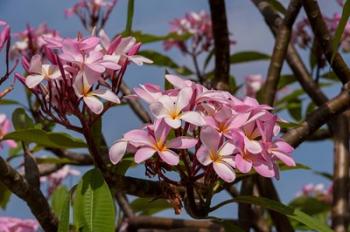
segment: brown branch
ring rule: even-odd
[[[175,229],[179,228],[186,229],[192,228],[195,229],[199,228],[203,229],[207,229],[210,231],[224,231],[222,226],[210,220],[192,220],[176,219],[156,217],[140,216],[136,216],[138,217],[132,217],[127,220],[128,224],[128,229],[130,229],[130,231],[137,229],[143,228],[144,229]]]
[[[310,135],[320,128],[322,125],[326,124],[329,120],[335,116],[340,114],[346,110],[350,107],[350,91],[349,86],[350,85],[346,84],[343,91],[336,97],[330,100],[321,106],[308,116],[304,122],[299,126],[295,128],[288,130],[288,132],[282,136],[283,139],[294,147],[296,147],[306,139]]]
[[[214,42],[215,50],[214,48],[215,56],[215,74],[214,85],[215,89],[225,90],[229,90],[229,78],[230,62],[229,58],[230,54],[230,49],[229,34],[228,30],[226,13],[225,0],[209,0],[213,32]]]
[[[332,37],[324,21],[321,11],[317,2],[317,0],[303,0],[302,2],[307,15],[316,38],[321,46],[326,58],[333,70],[337,76],[342,82],[344,84],[350,81],[350,70],[340,54],[333,49],[332,42]]]
[[[344,232],[348,231],[349,217],[348,209],[349,205],[348,195],[349,185],[349,143],[348,118],[343,115],[338,117],[333,121],[331,123],[333,132],[334,140],[334,160],[333,183],[333,192],[332,215],[332,226],[335,232]]]
[[[284,18],[281,23],[278,27],[276,35],[275,45],[274,46],[270,64],[268,70],[267,78],[262,92],[266,94],[262,94],[262,102],[271,105],[273,105],[277,89],[281,71],[283,64],[284,59],[286,58],[287,52],[292,30],[292,26],[300,10],[301,6],[301,0],[292,0],[290,3]]]
[[[0,156],[0,181],[12,192],[27,203],[31,211],[45,231],[57,231],[57,219],[51,210],[49,205],[45,197],[39,189],[34,188],[14,169],[4,160]]]
[[[139,101],[132,99],[127,99],[127,101],[131,108],[134,112],[139,118],[142,122],[147,123],[151,122],[151,118],[147,112]],[[124,95],[128,95],[132,94],[132,93],[128,86],[123,82],[122,81],[120,88],[120,89]]]
[[[252,209],[250,204],[239,203],[238,206],[238,212],[239,224],[241,228],[245,231],[249,231],[250,229],[253,225],[254,220],[253,215],[254,213]],[[246,196],[251,195],[253,194],[254,182],[254,178],[252,177],[248,177],[242,181],[241,192],[240,190],[240,195]]]
[[[129,203],[127,198],[123,192],[117,190],[115,194],[114,195],[118,203],[118,204],[124,213],[126,217],[130,218],[134,216],[134,213]]]

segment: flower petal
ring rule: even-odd
[[[156,151],[156,150],[150,147],[144,147],[139,149],[138,149],[136,153],[135,154],[134,158],[136,163],[138,163],[138,164],[152,157],[153,155]]]
[[[186,107],[190,102],[192,95],[192,88],[188,87],[181,89],[178,95],[176,103],[176,108],[180,111]]]
[[[164,150],[166,151],[158,152],[161,159],[165,162],[170,165],[177,165],[179,162],[179,158],[178,154],[177,154],[174,152],[170,150]]]
[[[109,157],[112,163],[115,164],[119,163],[122,158],[126,152],[127,146],[127,141],[121,140],[113,144],[109,150]]]
[[[257,141],[248,139],[247,137],[244,137],[244,143],[245,149],[249,151],[250,153],[257,154],[262,152],[262,148],[260,143]]]
[[[91,92],[92,95],[95,95],[99,97],[114,103],[119,104],[120,102],[120,100],[117,95],[110,90],[108,89],[98,89]]]
[[[243,173],[247,173],[250,172],[250,171],[252,167],[252,163],[253,165],[252,161],[244,159],[240,154],[237,154],[235,157],[235,163],[236,167],[239,171]]]
[[[205,166],[206,166],[213,162],[212,161],[210,157],[208,148],[206,146],[202,145],[198,150],[196,154],[197,159],[201,164]]]
[[[181,125],[181,120],[179,119],[174,119],[170,117],[164,117],[166,123],[171,127],[175,129],[179,128]]]
[[[40,75],[30,75],[26,77],[25,82],[28,88],[33,88],[37,86],[37,85],[44,80],[44,76]]]
[[[183,136],[179,136],[181,137],[177,137],[169,141],[166,146],[170,148],[179,149],[186,149],[194,147],[197,144],[198,140],[191,137]]]
[[[205,121],[203,117],[202,117],[200,113],[193,111],[187,111],[189,112],[185,112],[181,115],[181,119],[194,125],[199,126],[203,126],[205,125]]]
[[[202,142],[208,149],[216,151],[218,149],[221,137],[221,135],[214,129],[210,127],[206,127],[202,129],[200,134],[200,138]]]
[[[214,162],[213,165],[213,167],[218,176],[226,182],[228,182],[229,183],[234,181],[236,177],[236,175],[233,168],[227,164],[223,162]]]
[[[91,111],[95,113],[96,114],[100,114],[103,110],[103,104],[100,100],[93,96],[84,96],[83,99],[85,103]]]
[[[293,158],[288,154],[286,154],[280,151],[276,150],[272,150],[271,153],[284,163],[288,166],[295,166],[296,164]]]
[[[218,153],[219,154],[222,156],[227,156],[232,155],[235,150],[236,150],[236,146],[233,144],[229,142],[227,142],[223,144],[219,150]]]

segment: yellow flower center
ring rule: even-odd
[[[155,145],[155,149],[161,152],[166,150],[167,148],[163,142],[159,141],[157,141]]]
[[[209,151],[209,155],[211,160],[214,162],[220,162],[222,158],[221,157],[217,152],[218,151],[211,151],[213,150]]]

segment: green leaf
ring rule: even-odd
[[[281,162],[279,162],[279,167],[281,171],[299,170],[311,170],[311,168],[310,167],[300,163],[296,163],[296,165],[294,166],[288,166]]]
[[[242,52],[238,52],[230,56],[230,62],[231,64],[235,64],[247,62],[258,61],[268,60],[270,59],[270,55],[264,53],[253,51],[244,51]]]
[[[16,108],[12,115],[12,119],[13,125],[16,130],[32,128],[34,127],[34,123],[32,119],[28,116],[23,108]]]
[[[152,60],[153,60],[154,64],[155,65],[163,67],[171,68],[181,75],[191,75],[193,72],[188,68],[184,66],[180,66],[174,62],[171,58],[165,55],[155,51],[147,50],[142,50],[144,51],[140,51],[138,54],[146,57]]]
[[[321,75],[321,77],[331,81],[338,82],[339,82],[339,79],[336,74],[332,71],[325,73]]]
[[[346,1],[343,8],[342,15],[336,30],[335,35],[332,42],[333,51],[332,58],[332,62],[338,49],[339,44],[341,40],[345,27],[350,16],[350,0],[346,0]]]
[[[21,104],[17,101],[8,99],[0,99],[0,105],[19,105]]]
[[[328,180],[333,181],[333,175],[329,173],[325,172],[318,171],[314,171],[314,173],[327,179]]]
[[[286,12],[286,9],[285,8],[279,0],[267,0],[268,3],[276,10],[283,14],[287,13]]]
[[[145,215],[149,216],[155,214],[159,212],[167,209],[172,208],[169,202],[163,199],[156,199],[156,200],[149,198],[136,198],[130,205],[132,208],[136,213],[140,213],[141,215]]]
[[[7,187],[1,182],[0,183],[0,207],[4,210],[6,209],[7,205],[8,201],[9,202],[11,195],[11,191],[9,191]]]
[[[126,35],[130,35],[130,34],[132,30],[132,26],[134,13],[134,0],[128,0],[128,7],[127,16],[125,32]]]
[[[332,230],[324,223],[316,219],[311,217],[305,213],[298,209],[293,208],[273,200],[261,197],[245,196],[239,196],[235,198],[235,201],[241,203],[253,204],[258,205],[271,210],[275,211],[299,222],[307,226],[309,229],[314,230],[320,232],[331,232]]]
[[[83,148],[87,146],[81,139],[74,138],[67,134],[63,133],[51,132],[47,132],[40,129],[36,129],[27,129],[17,130],[13,132],[6,134],[3,139],[6,140],[10,139],[18,141],[28,142],[32,142],[44,146],[54,148]]]
[[[59,221],[58,228],[58,232],[69,232],[69,227],[70,209],[70,194],[67,189],[67,191],[64,194],[64,198],[63,198],[61,203],[62,205],[61,209],[61,213],[59,215]]]
[[[279,90],[297,81],[296,80],[296,79],[294,75],[292,74],[281,75],[278,85],[278,88]]]
[[[294,119],[297,121],[300,121],[302,118],[302,102],[299,98],[295,98],[295,99],[290,100],[287,105],[287,109],[289,113],[292,117]]]
[[[97,231],[110,232],[114,232],[115,217],[115,213],[114,202],[110,191],[108,186],[104,180],[102,175],[98,169],[92,169],[85,174],[80,182],[77,187],[74,205],[74,222],[78,229],[82,228],[82,232],[93,232]]]
[[[51,206],[53,210],[53,211],[56,215],[60,215],[63,207],[62,203],[64,200],[69,191],[68,190],[66,186],[60,186],[52,193],[51,200]]]
[[[69,164],[76,163],[76,161],[66,158],[62,158],[48,157],[37,157],[36,160],[37,163],[40,164]]]
[[[174,32],[164,35],[156,35],[144,33],[140,31],[133,31],[132,33],[131,31],[131,36],[133,36],[137,41],[142,43],[143,44],[149,43],[158,42],[171,39],[180,41],[184,41],[188,39],[193,35],[190,34],[186,34],[180,35]]]
[[[305,92],[303,89],[299,89],[295,90],[289,94],[285,96],[281,99],[276,102],[276,106],[278,106],[284,103],[288,103],[288,102],[292,101],[302,95],[306,93]]]
[[[299,209],[304,212],[310,215],[315,215],[330,210],[330,205],[314,197],[311,197],[302,196],[295,198],[291,203],[290,201],[289,206]]]

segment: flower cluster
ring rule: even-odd
[[[294,30],[292,41],[296,44],[301,48],[305,49],[311,47],[313,42],[312,32],[310,23],[307,18],[303,19],[297,23],[295,31]],[[342,16],[338,13],[334,13],[332,17],[324,16],[324,20],[332,36],[334,36],[336,30]],[[340,42],[340,48],[341,48],[343,52],[350,52],[350,22],[347,22]]]
[[[197,12],[190,12],[186,14],[183,18],[175,19],[170,22],[171,26],[171,30],[170,31],[180,36],[188,35],[191,36],[191,43],[189,47],[184,40],[171,39],[164,41],[164,47],[167,51],[173,47],[176,47],[184,53],[200,53],[204,51],[208,51],[212,49],[213,44],[212,25],[210,15],[204,11]]]
[[[5,45],[8,40],[9,40],[10,36],[10,28],[8,24],[4,21],[0,20],[0,29],[1,27],[0,34],[0,52]]]
[[[8,133],[11,128],[11,124],[9,119],[7,118],[5,114],[0,114],[0,140],[2,140],[4,136]],[[17,146],[16,142],[12,140],[5,140],[5,141],[0,143],[0,151],[3,148],[4,144],[4,143],[11,148],[13,148]]]
[[[141,44],[136,42],[135,38],[131,37],[123,38],[119,36],[112,40],[101,30],[99,37],[93,36],[86,38],[81,37],[64,39],[56,37],[52,38],[45,37],[45,55],[39,54],[33,55],[30,61],[23,57],[22,62],[27,74],[25,78],[17,73],[17,76],[36,96],[41,106],[41,110],[53,118],[53,109],[58,117],[65,121],[66,114],[80,115],[79,105],[81,101],[84,102],[82,110],[86,107],[92,112],[96,114],[101,114],[104,109],[104,105],[100,98],[115,104],[121,103],[116,93],[117,93],[123,76],[130,61],[141,66],[144,62],[151,63],[152,61],[136,54]]]
[[[34,232],[38,230],[39,226],[38,222],[34,220],[28,219],[23,219],[8,217],[0,217],[0,231],[3,232]]]
[[[280,138],[276,138],[280,128],[277,124],[277,117],[270,112],[272,108],[266,105],[260,105],[255,99],[247,97],[243,100],[238,99],[229,93],[224,91],[208,90],[203,86],[188,80],[184,80],[174,75],[166,75],[166,80],[172,84],[174,88],[162,91],[158,85],[146,84],[134,89],[136,95],[148,103],[154,118],[153,123],[148,124],[142,128],[129,131],[111,147],[109,153],[112,163],[116,164],[121,160],[125,153],[132,153],[136,163],[145,162],[149,173],[157,173],[162,179],[163,175],[162,169],[168,170],[173,167],[181,172],[184,162],[189,176],[203,175],[207,179],[215,179],[216,175],[228,183],[234,181],[237,171],[247,173],[253,170],[265,177],[279,177],[278,170],[278,161],[282,161],[286,166],[294,166],[295,162],[290,155],[294,149]]]
[[[310,183],[305,185],[300,192],[297,193],[298,198],[299,197],[303,196],[304,197],[311,197],[316,198],[322,201],[327,203],[331,203],[332,201],[332,186],[331,186],[328,188],[326,188],[324,184],[314,184]]]
[[[42,24],[35,28],[28,26],[24,31],[14,34],[14,38],[16,39],[14,43],[11,47],[10,53],[10,57],[13,59],[19,56],[23,56],[28,59],[37,53],[43,53],[43,48],[44,50],[46,43],[47,45],[46,38],[52,39],[55,38],[59,41],[61,38],[58,32],[54,30],[49,28],[46,24]]]
[[[48,184],[48,196],[49,196],[54,192],[57,187],[61,185],[64,180],[70,176],[78,176],[80,175],[80,171],[71,168],[70,166],[66,165],[64,167],[59,170],[55,172],[50,174],[51,175],[41,177],[40,180],[42,182],[47,182]]]
[[[102,29],[109,16],[117,1],[118,0],[80,0],[70,8],[65,10],[65,13],[66,17],[70,17],[74,15],[78,16],[81,22],[85,28],[90,29],[94,28],[98,23],[101,18],[101,24],[100,29]]]

